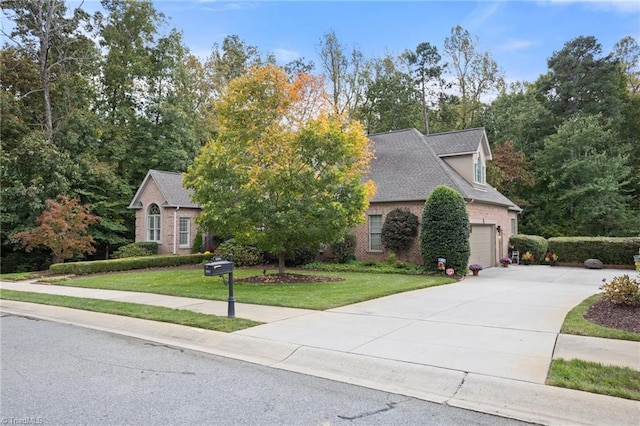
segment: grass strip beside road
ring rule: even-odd
[[[636,333],[615,329],[609,328],[587,321],[584,317],[590,306],[600,301],[602,297],[601,293],[592,296],[586,299],[570,311],[565,318],[561,331],[561,333],[615,339],[635,341],[640,341],[640,333]]]
[[[571,360],[557,359],[552,362],[547,381],[550,385],[612,396],[640,401],[640,371],[627,367],[607,366],[597,363],[579,360]]]
[[[456,282],[450,278],[418,275],[363,273],[332,273],[324,272],[291,270],[287,272],[345,278],[344,281],[333,282],[281,284],[263,284],[234,282],[234,295],[237,302],[265,305],[320,310],[328,309],[369,300],[397,293]],[[113,273],[81,277],[56,281],[55,285],[114,290],[144,292],[184,297],[226,301],[228,297],[228,287],[224,286],[220,276],[205,277],[201,268],[195,269],[170,269],[147,271],[132,271],[124,273]],[[262,270],[237,268],[234,272],[234,280],[244,277],[262,274]]]
[[[170,323],[210,330],[225,332],[233,332],[261,324],[257,322],[240,318],[229,318],[199,313],[186,310],[146,305],[95,299],[74,297],[8,290],[0,290],[0,299],[58,306],[143,319]]]

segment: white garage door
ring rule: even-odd
[[[479,263],[485,268],[495,266],[495,231],[493,225],[475,225],[471,224],[470,243],[471,254],[469,264]]]

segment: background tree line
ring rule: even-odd
[[[276,63],[274,56],[244,42],[238,35],[229,36],[204,59],[194,56],[184,44],[180,31],[169,27],[150,1],[102,0],[103,12],[91,16],[81,9],[67,10],[64,0],[1,0],[2,11],[15,24],[1,48],[0,134],[1,152],[0,203],[3,270],[26,260],[22,247],[11,235],[33,228],[47,201],[63,194],[91,206],[91,212],[103,219],[89,229],[98,247],[96,257],[108,257],[113,248],[133,239],[133,213],[126,208],[148,169],[184,172],[207,142],[218,135],[218,115],[214,106],[233,79],[244,75],[250,67]],[[317,65],[303,58],[281,66],[292,80],[298,72],[323,76],[332,111],[362,122],[368,134],[412,127],[429,134],[485,126],[495,155],[488,175],[491,183],[525,209],[520,225],[523,232],[545,235],[635,235],[639,234],[640,185],[640,47],[630,36],[617,43],[613,51],[605,54],[595,37],[581,37],[568,41],[560,51],[550,52],[547,72],[535,81],[505,85],[503,73],[489,52],[481,50],[479,40],[457,25],[440,46],[426,41],[399,54],[367,59],[356,47],[344,45],[332,30],[319,37]]]

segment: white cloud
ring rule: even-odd
[[[526,49],[535,45],[536,43],[530,40],[508,40],[504,45],[499,46],[499,50],[506,51],[514,51]]]
[[[272,51],[278,63],[287,63],[292,61],[301,57],[301,56],[298,52],[282,48],[277,48]]]

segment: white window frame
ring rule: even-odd
[[[147,209],[146,219],[147,229],[146,231],[147,241],[152,242],[156,242],[160,243],[161,239],[161,210],[157,204],[154,203],[149,205]]]
[[[179,218],[179,223],[178,227],[179,231],[179,247],[190,247],[190,241],[191,243],[190,234],[190,226],[191,218],[184,216]],[[183,229],[183,225],[185,225],[184,227]]]
[[[484,184],[486,180],[485,176],[486,174],[484,165],[483,165],[481,160],[479,159],[474,165],[474,178],[475,182],[479,183]]]
[[[369,214],[368,217],[368,226],[369,252],[382,252],[383,250],[381,238],[382,230],[382,214]],[[373,218],[379,219],[379,224],[379,228],[374,228],[374,223]],[[376,222],[375,225],[378,225]]]

